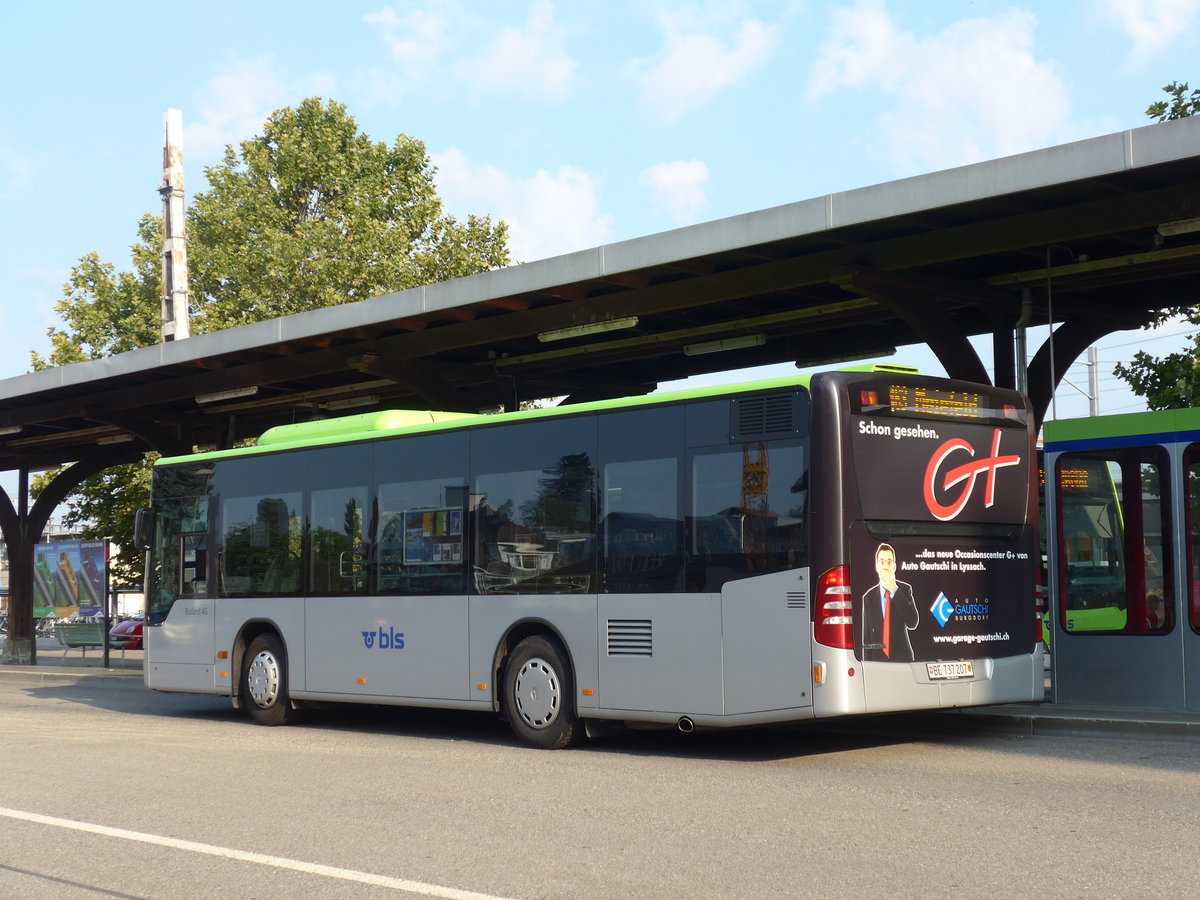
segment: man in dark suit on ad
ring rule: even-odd
[[[919,616],[911,585],[896,580],[896,554],[891,545],[884,543],[877,548],[875,555],[875,567],[880,581],[862,596],[862,638],[863,656],[865,660],[913,662],[914,656],[909,633],[918,626]]]

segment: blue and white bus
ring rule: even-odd
[[[493,415],[396,411],[272,427],[254,446],[159,460],[153,469],[152,508],[139,514],[139,541],[148,551],[145,681],[151,689],[226,695],[262,724],[283,724],[307,701],[363,702],[499,712],[520,739],[538,747],[568,747],[601,720],[694,728],[742,726],[886,711],[928,709],[1042,699],[1043,671],[1035,601],[1037,507],[1032,417],[1026,398],[1012,391],[919,375],[904,366],[874,366],[782,380]]]

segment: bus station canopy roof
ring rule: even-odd
[[[1013,384],[1013,327],[1059,322],[1053,356],[1040,350],[1029,375],[1036,406],[1044,411],[1056,374],[1046,361],[1056,355],[1059,374],[1089,343],[1113,331],[1141,326],[1158,309],[1197,302],[1200,271],[1200,120],[1199,116],[831,195],[356,302],[0,380],[0,469],[37,468],[84,458],[97,450],[188,452],[192,446],[223,446],[276,425],[320,416],[394,408],[472,411],[522,400],[566,395],[569,402],[648,393],[661,381],[782,361],[807,365],[880,355],[907,344],[928,343],[953,377],[990,380],[967,336],[994,335],[996,383]]]

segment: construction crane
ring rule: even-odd
[[[768,513],[768,492],[769,468],[767,442],[747,442],[743,446],[742,484],[740,505],[743,516],[742,535],[743,551],[749,568],[753,570],[765,568],[768,562],[768,551],[766,537],[766,520]]]

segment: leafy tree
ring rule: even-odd
[[[1158,358],[1144,351],[1137,351],[1129,364],[1118,363],[1113,372],[1129,384],[1134,394],[1145,398],[1149,409],[1156,410],[1200,406],[1200,331],[1190,337],[1191,344],[1189,348]],[[1170,99],[1157,101],[1147,108],[1146,114],[1160,122],[1182,118],[1200,113],[1200,89],[1189,91],[1188,83],[1173,82],[1162,89]],[[1161,311],[1155,315],[1148,327],[1152,328],[1180,315],[1193,326],[1200,326],[1200,305]]]
[[[133,267],[131,271],[117,272],[111,263],[103,262],[94,251],[81,258],[73,268],[64,289],[64,296],[55,309],[71,326],[71,331],[49,330],[52,349],[48,360],[32,352],[33,367],[38,369],[98,358],[152,344],[159,340],[160,278],[161,252],[154,244],[161,244],[161,219],[145,214],[138,225],[138,240],[132,247]]]
[[[1126,381],[1135,395],[1144,397],[1150,410],[1176,409],[1200,406],[1200,331],[1190,337],[1190,347],[1158,358],[1144,351],[1137,351],[1128,364],[1118,363],[1114,368],[1114,373]],[[1193,307],[1183,311],[1184,319],[1193,325],[1200,326],[1200,309]],[[1156,315],[1152,325],[1157,325],[1178,314],[1180,310],[1170,310]]]
[[[1182,118],[1200,113],[1200,89],[1193,90],[1188,95],[1189,83],[1173,82],[1163,87],[1163,91],[1169,95],[1170,100],[1161,100],[1151,104],[1146,111],[1146,115],[1160,122]]]
[[[422,142],[401,133],[390,146],[363,135],[343,104],[311,98],[269,116],[260,135],[225,149],[221,162],[205,169],[209,189],[195,195],[187,214],[192,333],[205,333],[480,272],[508,264],[507,226],[484,216],[468,216],[464,223],[445,213],[434,183],[435,170]],[[120,271],[91,252],[75,264],[56,310],[65,325],[49,330],[51,349],[47,356],[31,353],[34,369],[98,358],[158,342],[161,287],[161,219],[147,214],[139,222],[130,271]],[[69,501],[65,521],[88,537],[107,536],[131,546],[133,510],[146,503],[148,475],[141,466],[117,468],[86,483]]]
[[[472,274],[509,264],[506,224],[472,214],[465,223],[445,214],[433,180],[435,171],[422,142],[401,134],[390,147],[363,135],[343,104],[309,97],[298,106],[273,112],[258,136],[226,148],[221,163],[204,169],[210,189],[196,194],[187,213],[192,333],[204,333]],[[139,224],[131,271],[120,272],[93,253],[79,259],[55,309],[66,327],[49,331],[53,351],[45,359],[33,353],[34,368],[97,358],[159,341],[161,220],[147,214]]]
[[[212,330],[337,304],[483,271],[508,263],[505,225],[493,225],[488,217],[469,216],[465,225],[444,214],[433,181],[434,171],[422,142],[401,134],[390,147],[362,135],[343,105],[308,99],[297,108],[278,111],[267,122],[262,135],[242,143],[238,153],[228,146],[221,163],[205,170],[212,189],[195,197],[188,220],[192,286],[201,301],[202,330]]]

